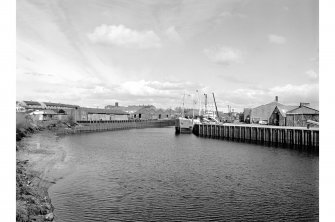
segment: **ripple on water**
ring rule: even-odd
[[[72,173],[50,188],[50,193],[57,217],[61,221],[246,221],[273,221],[318,220],[318,157],[289,150],[199,138],[191,135],[174,136],[173,128],[147,129],[98,133],[65,137],[59,141],[69,148],[72,162],[76,167],[71,167]]]

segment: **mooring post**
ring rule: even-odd
[[[233,141],[234,139],[234,126],[231,126],[231,131],[230,129],[231,132],[231,136],[230,137]]]
[[[251,142],[252,138],[252,127],[250,127],[249,130],[249,139]]]
[[[276,145],[277,144],[279,143],[279,129],[275,129]]]
[[[239,126],[239,140],[241,140],[241,126]]]
[[[255,137],[256,135],[256,131],[257,127],[255,128],[256,127],[252,127],[251,130],[251,139],[252,141],[256,141]]]

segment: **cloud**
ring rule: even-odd
[[[315,83],[313,84],[308,84],[296,85],[288,84],[284,86],[282,86],[274,87],[270,89],[270,93],[273,95],[277,95],[282,98],[282,100],[288,103],[293,103],[297,104],[300,102],[305,102],[318,103],[319,101],[319,85]]]
[[[216,93],[217,103],[220,108],[225,108],[228,104],[235,108],[238,108],[239,110],[243,110],[243,108],[251,108],[266,104],[274,101],[275,96],[279,96],[279,102],[283,104],[290,105],[299,105],[300,102],[306,102],[311,103],[311,106],[318,107],[319,101],[319,86],[316,82],[311,84],[307,84],[297,85],[289,84],[271,87],[267,88],[261,87],[255,87],[241,88],[233,90],[224,90]]]
[[[165,32],[165,33],[169,39],[175,42],[180,43],[182,42],[182,38],[178,32],[176,30],[174,26],[172,26],[168,28]]]
[[[236,63],[241,63],[242,61],[242,52],[236,49],[235,49],[228,47],[223,46],[221,47],[209,48],[204,50],[205,55],[209,58],[212,62],[224,65],[230,65]]]
[[[245,80],[245,79],[241,77],[237,77],[233,75],[218,75],[218,77],[223,79],[224,80],[232,83],[247,84],[254,84],[253,82],[248,79],[249,80]]]
[[[50,77],[55,75],[43,73],[33,72],[24,72],[24,74],[28,75],[37,76],[41,76],[46,77],[44,76],[49,76]]]
[[[142,31],[138,31],[134,30],[128,28],[123,25],[116,25],[118,26],[110,25],[110,26],[103,24],[103,25],[96,27],[94,31],[88,34],[88,38],[93,42],[96,43],[109,44],[129,48],[137,48],[142,49],[153,48],[157,48],[161,47],[161,39],[157,36],[155,32],[151,30]]]
[[[279,44],[285,44],[287,40],[286,39],[285,37],[277,35],[271,34],[269,34],[268,37],[268,39],[270,43]]]
[[[230,11],[223,11],[219,16],[219,17],[230,18],[234,17],[241,18],[246,18],[247,16],[245,14],[232,12]]]
[[[319,76],[318,73],[313,70],[308,70],[307,72],[306,70],[306,75],[307,75],[309,79],[313,80],[317,80]]]
[[[116,88],[116,91],[121,94],[126,94],[134,96],[149,96],[147,97],[154,96],[152,97],[166,96],[171,97],[178,96],[182,95],[185,90],[194,91],[200,88],[201,86],[197,84],[189,82],[169,82],[151,81],[141,80],[139,81],[129,81],[123,82],[120,86]]]
[[[196,83],[190,82],[154,81],[138,80],[140,81],[126,81],[116,85],[104,85],[106,84],[97,85],[93,88],[89,89],[84,89],[78,88],[75,95],[83,95],[81,98],[87,103],[98,106],[102,106],[114,103],[116,101],[123,105],[138,104],[152,104],[158,107],[169,108],[172,104],[172,107],[181,105],[182,99],[184,92],[188,94],[195,93],[196,89],[202,90],[205,88],[201,85]]]

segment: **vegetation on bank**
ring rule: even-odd
[[[27,172],[26,167],[28,163],[28,160],[22,161],[16,160],[16,221],[22,222],[35,221],[52,221],[54,217],[53,213],[53,207],[52,205],[46,189],[41,188],[37,185],[39,180],[38,176],[31,173]]]
[[[16,159],[16,221],[20,222],[37,221],[50,221],[54,220],[53,207],[46,188],[42,186],[38,186],[42,179],[39,176],[39,172],[32,172],[29,168],[29,160],[22,160]],[[39,131],[45,130],[56,131],[60,128],[71,128],[77,125],[74,120],[70,118],[64,121],[43,121],[37,122],[32,120],[29,115],[22,113],[17,113],[16,122],[16,152],[24,151],[25,147],[21,147],[19,141],[28,136]]]
[[[28,168],[29,160],[22,160],[16,159],[16,221],[20,222],[37,221],[37,222],[44,221],[52,221],[54,218],[53,211],[53,207],[50,199],[47,192],[47,189],[39,186],[38,185],[41,180],[37,174],[38,173],[31,172],[27,170]],[[25,137],[30,135],[38,131],[45,129],[44,127],[38,126],[30,122],[26,122],[23,124],[17,121],[16,136],[16,140],[17,142],[21,140]],[[18,152],[25,147],[19,147],[17,143],[16,148],[17,153]]]

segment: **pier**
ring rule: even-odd
[[[208,124],[195,124],[194,126],[193,133],[198,136],[211,138],[231,140],[243,142],[247,142],[270,145],[281,146],[286,147],[305,148],[311,151],[319,151],[319,128],[311,128],[309,129],[301,127],[292,127],[276,126],[260,125],[244,124],[246,125],[238,124],[226,124],[222,125]]]
[[[57,131],[57,135],[71,134],[91,132],[110,131],[118,130],[122,130],[136,128],[162,127],[170,126],[174,126],[175,122],[174,120],[168,119],[166,120],[122,120],[100,121],[77,121],[80,125],[74,128],[70,128],[60,129]]]

